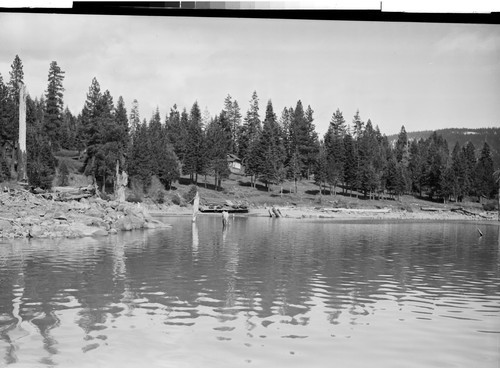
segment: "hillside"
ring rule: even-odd
[[[480,128],[474,129],[460,128],[436,129],[437,134],[441,135],[448,143],[450,152],[453,148],[457,141],[461,147],[469,141],[475,146],[477,158],[485,141],[489,144],[495,168],[500,167],[500,128]],[[407,136],[411,140],[423,138],[424,139],[428,138],[434,131],[427,131],[407,132]],[[389,142],[396,142],[398,135],[396,134],[388,136]]]

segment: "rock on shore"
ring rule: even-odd
[[[40,198],[26,192],[21,195],[17,193],[10,193],[7,197],[4,193],[0,199],[0,238],[18,238],[22,237],[39,238],[53,238],[62,237],[75,238],[91,236],[95,237],[104,236],[127,230],[160,228],[171,226],[151,217],[147,210],[141,204],[121,203],[114,201],[106,201],[99,198],[84,198],[79,201],[57,202]]]

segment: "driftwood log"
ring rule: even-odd
[[[451,211],[454,212],[461,213],[465,215],[472,216],[478,216],[482,218],[486,218],[488,219],[490,217],[482,215],[478,213],[473,212],[466,210],[465,209],[460,207],[461,208],[452,208]]]

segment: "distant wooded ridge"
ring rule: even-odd
[[[442,136],[448,143],[450,150],[457,141],[460,146],[464,146],[469,140],[476,148],[476,154],[479,154],[481,148],[484,142],[487,142],[491,149],[491,153],[495,168],[500,166],[500,128],[492,127],[490,128],[448,128],[435,130],[436,133]],[[423,131],[407,132],[407,136],[410,141],[412,140],[427,139],[434,131],[428,130]],[[396,142],[398,135],[399,134],[388,135],[388,139],[391,143]]]

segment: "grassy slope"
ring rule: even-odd
[[[324,194],[320,197],[318,186],[311,180],[302,180],[297,183],[297,193],[294,193],[294,184],[292,180],[283,183],[283,194],[280,194],[280,186],[271,185],[268,191],[263,183],[257,183],[256,188],[251,187],[249,177],[231,174],[229,178],[222,181],[222,190],[216,191],[214,187],[214,179],[210,176],[205,177],[199,176],[198,187],[202,204],[209,203],[223,203],[227,200],[237,203],[243,203],[255,207],[260,207],[274,205],[280,206],[317,207],[368,208],[417,209],[421,207],[450,207],[450,205],[445,205],[423,199],[419,199],[412,196],[402,196],[400,201],[389,199],[370,200],[363,198],[362,194],[354,192],[352,196],[345,194],[338,187],[336,195]],[[69,151],[57,155],[58,160],[66,160],[70,173],[70,186],[76,187],[90,185],[89,179],[77,171],[83,163],[70,157],[75,157],[75,152]],[[179,181],[173,184],[172,190],[168,191],[166,196],[167,204],[175,196],[187,193],[191,185],[188,177],[181,177]],[[466,202],[459,205],[472,209],[481,207],[480,203]],[[57,178],[53,181],[57,183]]]
[[[439,207],[448,208],[456,204],[444,204],[414,197],[410,195],[402,196],[400,200],[388,199],[371,200],[363,198],[362,194],[354,192],[352,196],[342,193],[340,188],[335,195],[323,194],[320,198],[318,186],[311,181],[305,179],[297,183],[298,194],[293,193],[294,187],[293,182],[285,182],[283,186],[284,194],[280,195],[280,186],[271,186],[268,192],[263,184],[258,183],[256,188],[250,187],[250,178],[231,174],[229,178],[223,181],[221,191],[214,191],[213,178],[207,177],[207,185],[206,189],[203,176],[199,180],[198,185],[201,203],[223,203],[227,200],[238,203],[243,202],[256,207],[268,205],[287,206],[293,206],[355,208],[369,208],[416,209],[423,207]],[[188,178],[182,177],[167,196],[171,197],[177,192],[181,195],[188,191],[190,184]],[[472,209],[478,209],[482,208],[479,203],[469,202],[459,203],[459,206]]]

